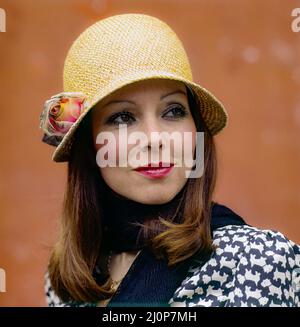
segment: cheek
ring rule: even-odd
[[[127,173],[128,172],[124,171],[124,168],[114,167],[107,167],[103,168],[99,168],[100,170],[101,175],[105,183],[115,192],[124,196],[126,196],[128,191],[129,188],[130,190],[130,183],[128,183],[128,178]]]
[[[99,130],[94,129],[93,132],[94,147],[95,147],[97,153],[99,154],[101,149],[101,159],[103,156],[105,160],[108,160],[108,156],[113,163],[115,158],[116,164],[118,164],[119,160],[119,149],[120,147],[118,134],[114,132],[110,131],[102,130],[97,129]],[[100,143],[97,143],[97,136],[98,138],[98,142]],[[100,136],[101,134],[102,132],[102,136]],[[102,169],[105,167],[101,168]]]
[[[101,158],[104,158],[106,167],[101,167],[99,163],[98,165],[101,170],[107,169],[107,174],[113,174],[114,171],[119,174],[127,171],[131,166],[130,162],[136,162],[132,160],[139,159],[139,154],[140,149],[138,144],[128,144],[128,139],[121,139],[122,137],[118,133],[110,132],[110,141],[106,137],[104,142],[100,142],[104,144],[97,144],[95,139],[95,145],[96,151],[99,156],[97,156],[97,163],[101,162]],[[112,169],[113,168],[112,172],[108,169]]]
[[[175,162],[177,158],[178,163],[182,160],[183,166],[185,161],[184,157],[187,160],[192,160],[195,150],[196,146],[196,142],[197,132],[196,127],[193,121],[192,122],[188,121],[177,128],[176,131],[180,133],[180,139],[171,143],[171,150],[173,154],[174,152],[174,156]]]

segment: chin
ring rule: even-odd
[[[170,201],[174,198],[175,195],[171,194],[168,196],[169,195],[165,193],[161,194],[158,192],[154,192],[154,194],[152,194],[149,192],[145,193],[147,194],[143,194],[146,196],[141,197],[141,194],[137,195],[134,200],[141,203],[145,204],[154,205],[158,205],[166,203]]]

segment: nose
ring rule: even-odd
[[[149,118],[151,117],[147,116],[149,117],[142,123],[141,130],[146,136],[146,143],[143,144],[142,149],[145,152],[153,149],[154,148],[159,150],[159,151],[163,149],[164,141],[163,143],[163,138],[161,134],[163,132],[165,132],[158,120],[158,118],[154,117]]]
[[[141,150],[144,152],[149,151],[151,151],[153,147],[155,149],[157,146],[158,150],[162,150],[163,148],[163,142],[161,137],[157,136],[154,137],[152,136],[147,143],[147,144],[144,145]]]

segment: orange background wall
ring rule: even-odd
[[[53,95],[62,91],[62,72],[65,55],[74,39],[86,28],[98,20],[111,15],[130,12],[150,14],[162,19],[171,26],[182,40],[190,59],[195,81],[212,91],[225,105],[229,114],[229,125],[216,139],[219,158],[219,172],[215,199],[231,208],[245,218],[247,222],[258,227],[279,230],[295,242],[300,243],[300,82],[300,33],[294,33],[291,28],[291,13],[293,8],[300,7],[300,1],[272,0],[141,0],[137,1],[81,0],[0,0],[0,8],[5,8],[7,19],[7,32],[0,34],[0,97],[1,101],[0,136],[1,143],[0,160],[0,267],[5,268],[7,280],[6,293],[0,293],[0,306],[45,306],[43,286],[43,276],[49,254],[49,248],[57,237],[58,215],[61,206],[66,174],[66,164],[51,162],[53,148],[41,142],[41,131],[37,128],[44,101]]]

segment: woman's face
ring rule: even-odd
[[[116,158],[116,166],[99,167],[102,176],[107,185],[115,192],[131,200],[146,204],[163,204],[173,199],[187,182],[186,171],[192,168],[186,167],[183,158],[184,131],[192,136],[191,148],[193,153],[195,149],[195,139],[196,127],[189,106],[185,84],[178,81],[163,79],[149,79],[125,86],[99,102],[92,110],[92,124],[94,144],[97,152],[104,146],[110,153],[114,153]],[[181,136],[183,143],[170,141],[164,144],[165,137],[157,137],[158,133],[165,132],[169,135],[174,132]],[[105,142],[105,144],[97,144],[96,137],[103,132],[107,132],[114,137],[115,142]],[[135,132],[142,132],[146,138],[135,143],[128,142],[129,136]],[[120,161],[119,149],[125,150],[124,141],[127,148],[127,154],[126,165],[117,166]],[[148,172],[135,170],[135,168],[156,163],[156,169]],[[163,162],[169,165],[176,164],[171,169],[167,168],[160,174],[157,162]],[[127,129],[127,139],[119,138],[119,133],[124,132],[124,128]],[[169,160],[163,159],[162,154],[166,150],[169,154]],[[133,148],[141,150],[133,152]]]

